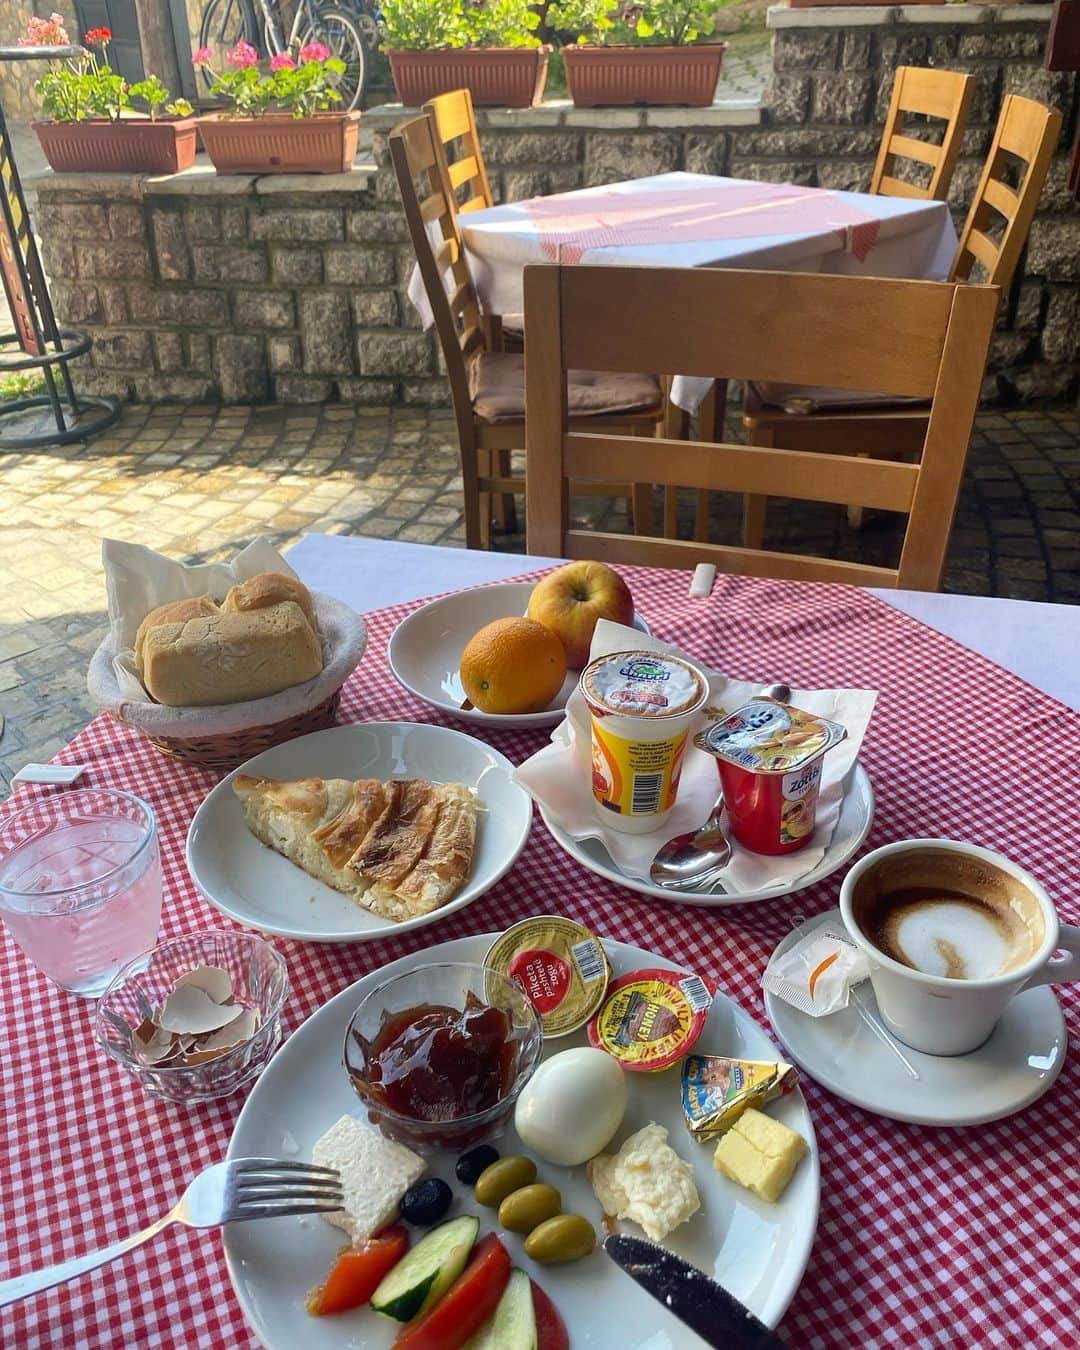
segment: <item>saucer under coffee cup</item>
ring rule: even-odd
[[[870,961],[871,979],[881,1019],[901,1042],[932,1055],[960,1055],[975,1049],[987,1039],[1012,997],[1033,986],[1080,980],[1080,928],[1061,923],[1044,889],[1028,872],[997,853],[965,843],[933,838],[904,841],[877,849],[858,862],[843,881],[839,905],[846,929]]]

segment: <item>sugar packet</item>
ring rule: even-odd
[[[842,928],[827,922],[803,936],[784,952],[774,952],[762,977],[763,988],[808,1015],[818,1017],[847,1008],[852,987],[869,977],[869,961]]]

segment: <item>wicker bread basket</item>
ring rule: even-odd
[[[106,637],[92,657],[87,684],[92,697],[118,721],[142,733],[161,752],[207,769],[230,769],[269,747],[312,731],[323,729],[334,722],[343,683],[361,661],[367,642],[367,629],[361,617],[343,603],[319,592],[312,595],[324,650],[324,670],[312,680],[268,697],[231,704],[206,707],[165,707],[152,701],[136,701],[122,696],[112,663],[116,655],[112,637]]]

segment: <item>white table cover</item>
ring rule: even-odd
[[[935,280],[946,278],[956,250],[957,236],[947,204],[940,202],[838,192],[834,195],[881,221],[876,242],[862,263],[846,247],[841,232],[818,226],[800,233],[689,242],[605,247],[586,250],[579,261],[591,264],[693,267],[716,266]],[[468,214],[460,222],[468,260],[483,310],[493,314],[521,313],[523,309],[523,268],[529,264],[550,261],[542,232],[530,217],[527,202],[515,202]],[[701,190],[714,203],[718,190],[745,186],[746,180],[677,172],[585,189],[557,197],[580,199],[613,192],[630,195],[667,190]],[[713,382],[709,379],[678,377],[672,385],[672,401],[688,411],[695,411]],[[413,269],[408,293],[426,327],[434,321],[418,268]]]
[[[288,560],[309,587],[329,593],[362,611],[502,579],[561,561],[529,555],[485,552],[366,538],[309,534],[289,551]],[[873,595],[979,652],[1075,710],[1080,712],[1080,607],[974,596],[875,589]],[[948,690],[926,690],[927,695],[947,696]]]

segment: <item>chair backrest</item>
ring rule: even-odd
[[[692,568],[699,561],[713,561],[722,572],[930,590],[938,588],[998,303],[997,289],[917,281],[735,270],[536,265],[525,268],[527,551],[532,554]],[[574,368],[712,375],[891,393],[932,402],[921,461],[916,464],[784,449],[572,432],[567,425],[566,373]],[[570,529],[566,482],[615,479],[866,506],[906,513],[908,522],[899,568],[894,569],[778,552]]]
[[[422,111],[432,122],[435,136],[446,157],[450,185],[458,213],[465,213],[491,207],[493,200],[479,139],[471,95],[468,89],[459,89],[436,97],[425,103]]]
[[[877,194],[943,201],[947,196],[960,149],[962,137],[975,87],[975,76],[946,70],[901,66],[896,70],[890,103],[869,191]],[[945,122],[940,145],[925,141],[904,132],[905,117],[912,114],[932,117]],[[922,186],[898,177],[895,172],[897,159],[907,159],[928,166],[930,170],[929,180]]]
[[[487,345],[481,313],[459,230],[443,153],[435,138],[432,120],[423,114],[393,128],[388,141],[411,239],[447,368],[452,400],[460,429],[472,420],[472,407],[469,389],[468,362]]]
[[[1062,116],[1058,111],[1018,95],[1005,95],[994,138],[961,235],[950,280],[969,281],[977,262],[986,272],[976,280],[1008,290],[1021,255],[1061,130]],[[1009,177],[1021,179],[1017,186],[1010,185]]]

